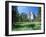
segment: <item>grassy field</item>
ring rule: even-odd
[[[30,30],[40,30],[41,28],[41,23],[39,22],[17,22],[12,25],[12,30],[15,31],[19,31]]]

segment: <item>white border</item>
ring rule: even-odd
[[[31,4],[19,3],[9,3],[9,35],[14,34],[21,34],[32,33],[42,33],[44,30],[43,31],[44,27],[44,23],[43,25],[44,20],[43,16],[44,17],[43,5],[41,4],[42,5],[38,4]],[[12,8],[11,6],[30,6],[41,7],[41,30],[36,30],[24,31],[12,31],[12,29],[10,28],[12,28],[11,24],[12,26],[12,10],[11,12]]]

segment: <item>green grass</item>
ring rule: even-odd
[[[41,23],[39,22],[17,22],[13,24],[12,29],[14,31],[18,31],[29,30],[40,30],[41,28]]]

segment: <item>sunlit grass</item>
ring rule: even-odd
[[[40,30],[41,28],[41,23],[39,22],[17,22],[13,24],[15,25],[12,27],[13,32],[14,31],[18,31],[27,30]]]

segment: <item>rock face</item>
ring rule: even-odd
[[[31,20],[35,19],[34,18],[32,11],[31,14]]]
[[[30,20],[34,20],[34,14],[31,12],[30,11],[27,15],[27,18]]]

